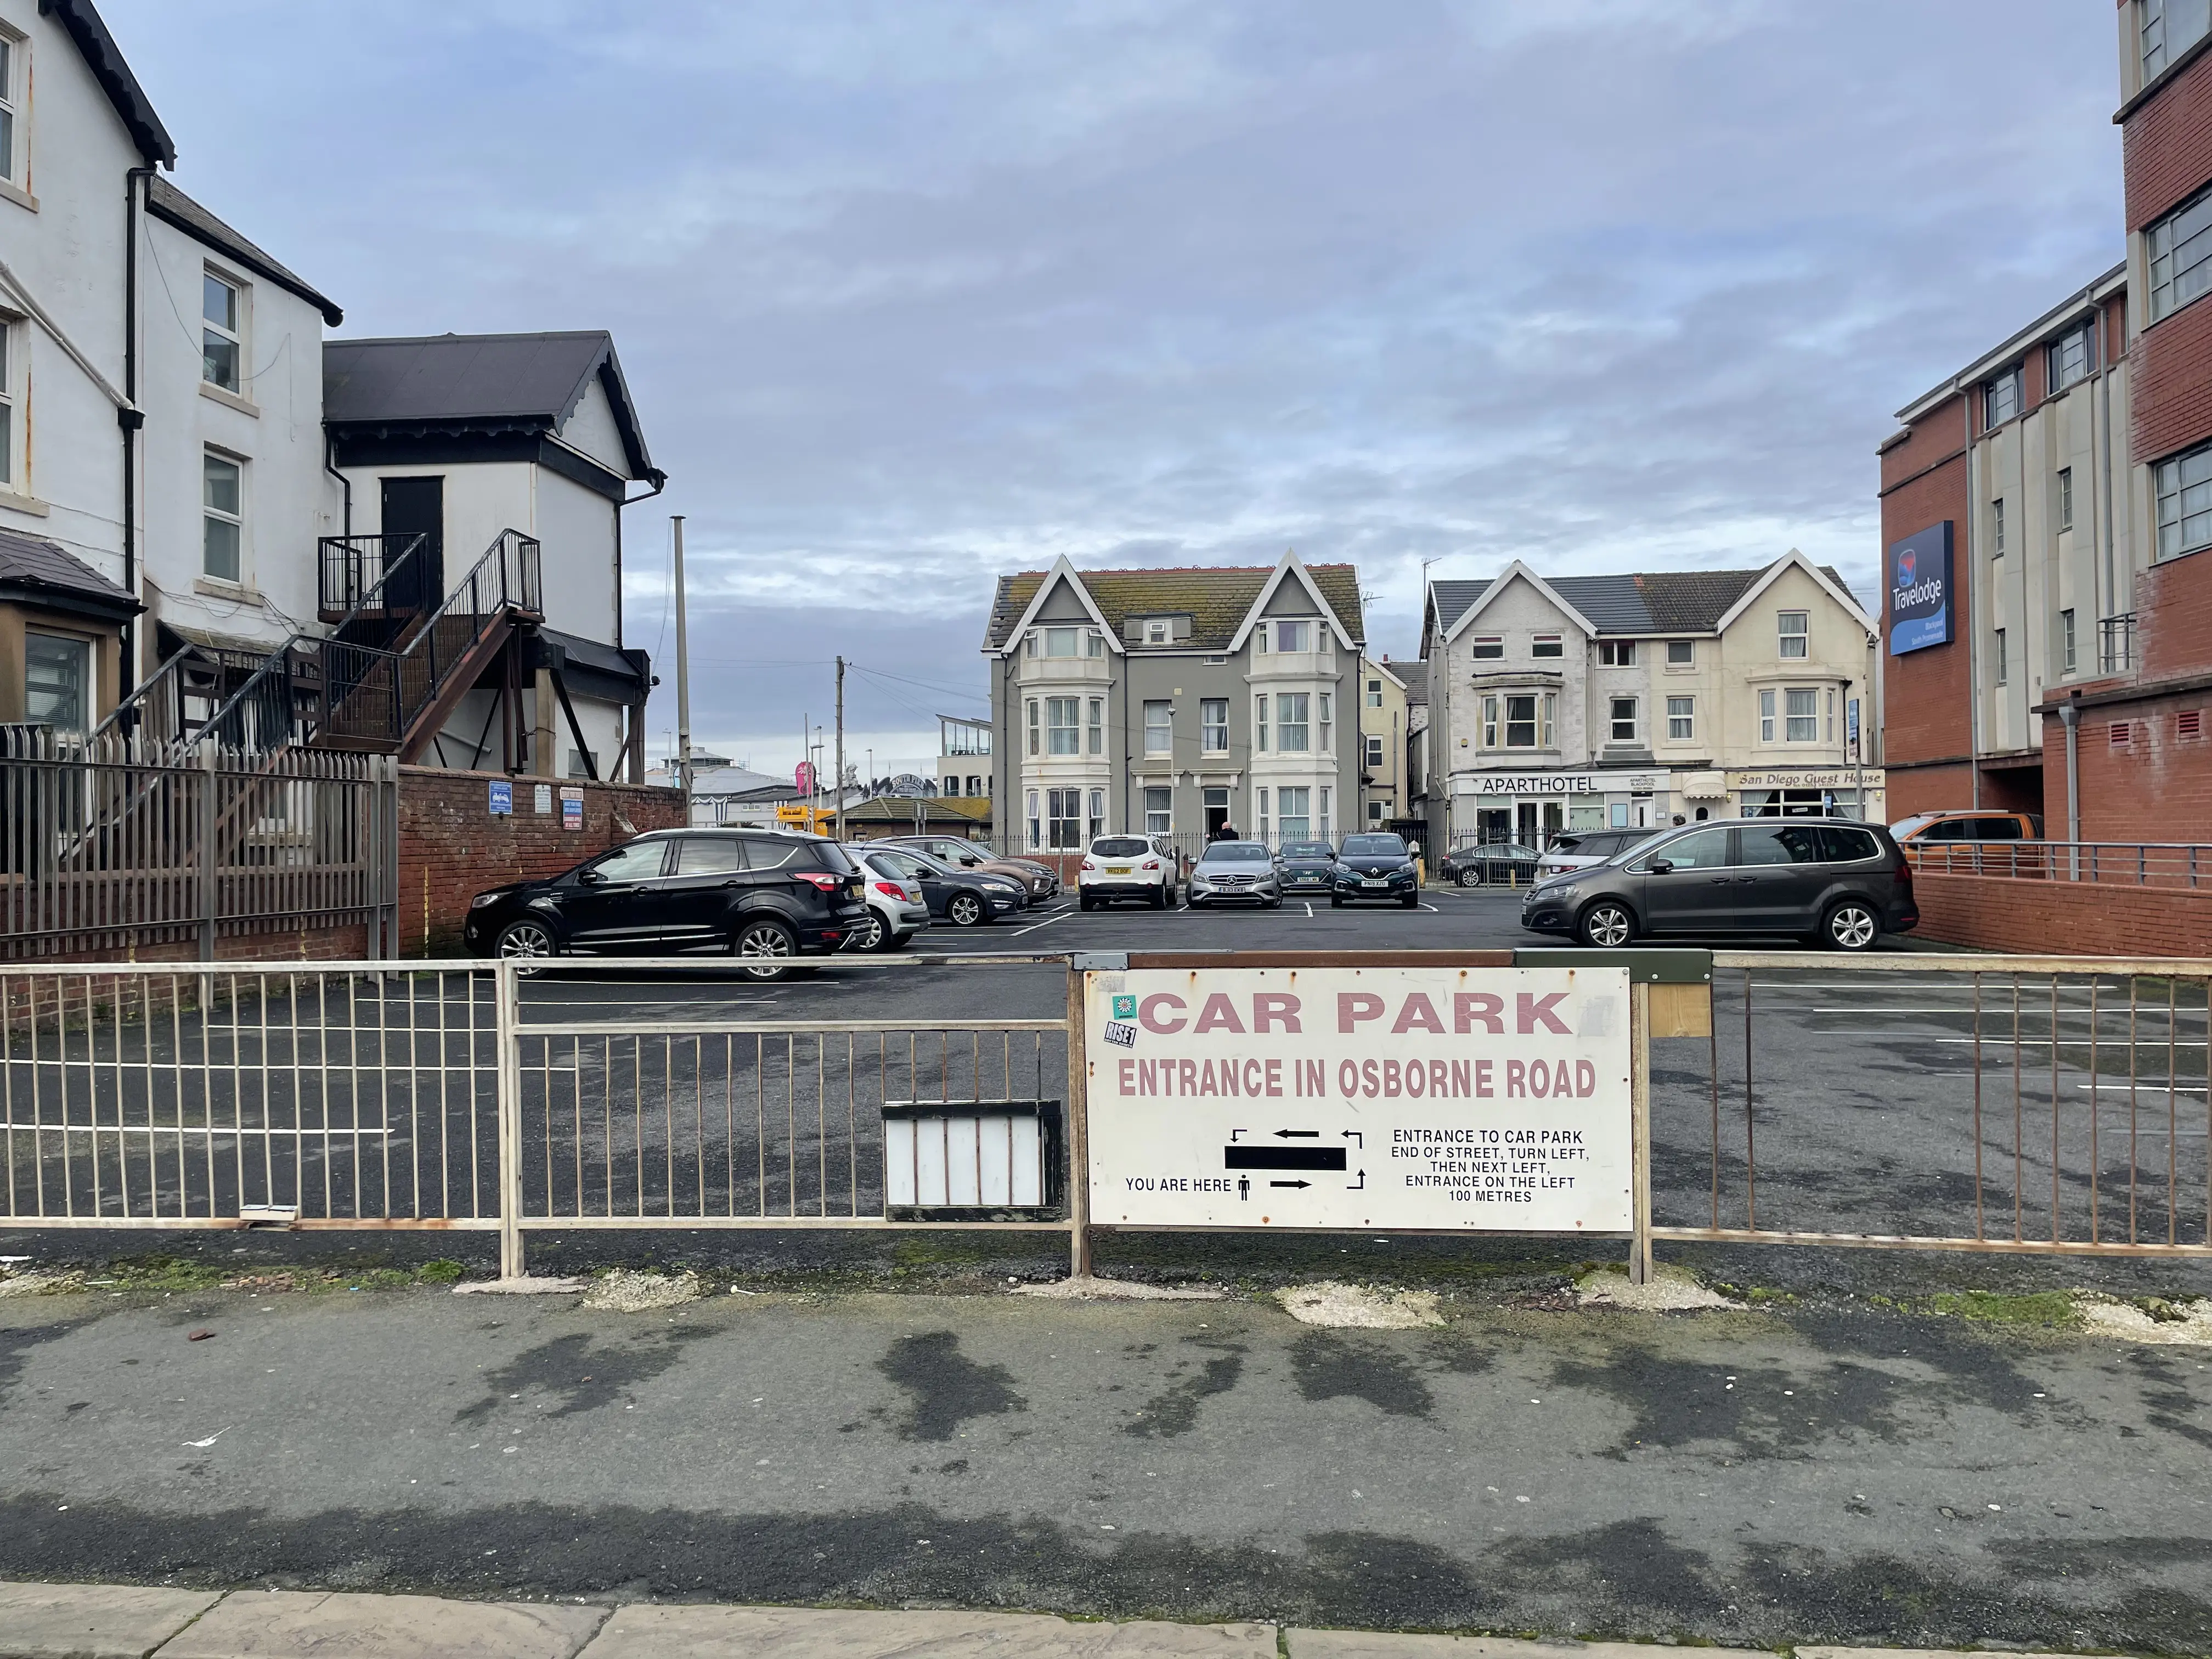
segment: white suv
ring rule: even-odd
[[[1094,839],[1079,863],[1077,883],[1079,908],[1087,911],[1119,897],[1141,899],[1159,908],[1173,907],[1176,900],[1176,860],[1171,854],[1163,854],[1154,842],[1137,835],[1105,836]]]

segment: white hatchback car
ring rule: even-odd
[[[890,951],[902,948],[930,926],[930,913],[925,895],[903,861],[881,849],[872,849],[863,843],[847,846],[846,852],[860,867],[866,881],[863,896],[867,908],[867,918],[851,930],[846,947],[854,951]]]
[[[1124,835],[1096,837],[1079,862],[1077,884],[1079,908],[1087,912],[1100,904],[1123,898],[1139,899],[1162,908],[1173,907],[1177,896],[1177,861],[1172,854],[1163,853],[1155,842],[1141,836]]]

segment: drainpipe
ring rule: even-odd
[[[2067,700],[2060,705],[2058,713],[2065,734],[2065,758],[2068,800],[2067,838],[2069,844],[2069,879],[2078,881],[2081,833],[2078,748],[2079,690],[2070,692]]]
[[[342,534],[349,540],[352,535],[353,494],[349,478],[335,466],[334,460],[334,440],[326,430],[325,471],[341,483],[343,496]]]
[[[124,406],[117,410],[122,447],[122,586],[136,599],[139,590],[137,539],[136,437],[145,419],[137,403],[137,264],[140,180],[154,176],[155,167],[143,165],[125,170],[126,257],[124,357]],[[138,632],[135,617],[122,623],[118,696],[125,696],[139,684]]]

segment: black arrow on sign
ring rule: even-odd
[[[1312,1184],[1301,1179],[1293,1181],[1272,1181],[1269,1184],[1271,1188],[1304,1188]]]
[[[1320,1132],[1313,1130],[1279,1129],[1274,1133],[1277,1138],[1318,1138]]]
[[[1238,1137],[1248,1131],[1243,1128],[1232,1129],[1231,1139],[1232,1143],[1236,1141]]]
[[[1344,1138],[1352,1139],[1358,1141],[1364,1150],[1364,1133],[1346,1130],[1342,1133]]]
[[[1363,1168],[1358,1173],[1358,1180],[1346,1190],[1364,1190],[1364,1172]]]

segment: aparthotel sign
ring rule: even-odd
[[[1593,773],[1547,773],[1517,771],[1492,771],[1460,776],[1456,781],[1456,793],[1519,796],[1532,795],[1553,795],[1600,793],[1605,787]]]
[[[1632,1147],[1628,975],[1625,969],[1155,969],[1086,975],[1090,1170],[1093,1219],[1109,1224],[1618,1232],[1632,1228]]]

